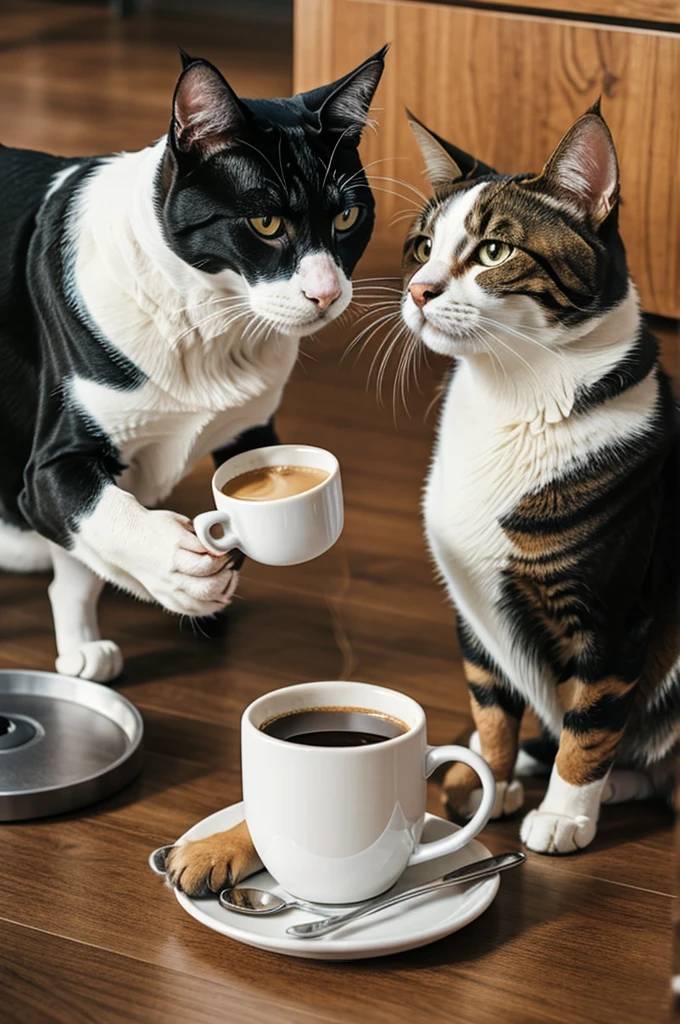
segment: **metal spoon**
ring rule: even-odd
[[[326,915],[336,911],[322,921],[294,926],[287,930],[289,934],[301,937],[315,937],[342,926],[349,921],[374,912],[422,893],[488,876],[521,863],[526,859],[523,853],[510,853],[495,857],[482,859],[448,874],[436,880],[392,896],[380,896],[351,908],[348,913],[337,915],[340,905],[327,906],[295,900],[285,900],[272,892],[251,887],[227,888],[219,894],[220,905],[229,910],[252,915],[271,915],[287,909],[298,909],[318,914]]]
[[[271,892],[252,887],[227,888],[219,894],[219,903],[223,908],[241,913],[255,915],[270,915],[286,909],[298,909],[322,915],[326,915],[337,910],[337,906],[314,904],[296,900],[286,900]]]
[[[499,856],[483,859],[448,873],[441,877],[430,882],[388,897],[379,897],[364,904],[348,913],[329,917],[320,921],[296,925],[287,928],[287,934],[297,938],[316,938],[330,933],[360,918],[420,895],[458,884],[484,878],[520,864],[526,860],[524,853],[508,853]]]

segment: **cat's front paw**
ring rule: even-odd
[[[171,847],[165,856],[163,865],[168,883],[182,892],[194,898],[208,896],[233,885],[262,868],[262,864],[254,848],[246,824],[243,822],[231,829],[199,840],[190,841]]]
[[[147,592],[169,611],[194,617],[212,615],[228,606],[237,588],[239,576],[234,567],[238,554],[228,553],[217,556],[206,551],[194,533],[191,523],[186,517],[164,510],[154,510],[145,514],[150,517],[144,521],[149,531],[142,531],[121,565],[123,569],[140,582]]]
[[[524,790],[521,782],[517,780],[497,781],[495,801],[490,816],[490,820],[499,819],[513,814],[524,805]],[[483,791],[480,787],[473,790],[467,800],[462,806],[457,808],[458,812],[465,817],[472,817],[481,804]]]
[[[58,673],[81,678],[101,683],[110,682],[122,673],[123,667],[123,655],[117,644],[108,640],[98,640],[86,642],[62,654],[57,657],[55,666]]]
[[[520,832],[521,840],[529,849],[539,853],[556,855],[573,853],[589,845],[596,834],[597,822],[588,816],[580,815],[574,817],[552,812],[543,811],[539,809],[530,812],[523,820]]]

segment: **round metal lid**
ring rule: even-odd
[[[99,684],[54,673],[0,670],[0,821],[14,821],[71,811],[109,796],[131,781],[141,768],[143,725],[140,713],[128,700],[113,690]]]

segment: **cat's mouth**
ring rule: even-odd
[[[342,310],[336,313],[329,309],[306,317],[296,316],[274,316],[265,312],[257,312],[258,318],[262,324],[274,333],[302,337],[310,335],[324,327],[337,317]]]
[[[278,333],[303,337],[312,334],[321,329],[341,315],[349,304],[350,297],[343,295],[325,309],[318,308],[309,303],[309,308],[301,309],[287,309],[285,302],[278,303],[272,308],[269,304],[265,307],[253,305],[253,309],[259,320]]]
[[[445,306],[429,303],[420,309],[408,296],[401,309],[406,324],[428,348],[440,354],[449,355],[458,353],[462,350],[469,351],[478,350],[482,348],[479,329],[479,313],[475,306],[461,303],[449,303]]]

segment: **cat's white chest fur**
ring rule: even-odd
[[[511,684],[527,698],[545,723],[559,733],[562,712],[553,678],[514,637],[506,616],[499,605],[504,573],[513,546],[501,524],[503,517],[512,512],[525,494],[537,491],[599,448],[645,427],[652,412],[655,383],[651,377],[626,392],[584,414],[567,416],[549,423],[539,414],[523,420],[490,395],[470,367],[463,362],[452,380],[445,403],[424,500],[424,514],[428,542],[452,601]]]
[[[453,603],[513,685],[529,699],[545,722],[558,729],[561,714],[555,689],[544,676],[537,663],[515,644],[505,617],[499,608],[503,572],[511,552],[511,544],[500,523],[504,515],[512,511],[526,489],[537,440],[525,424],[508,426],[475,401],[475,390],[467,386],[460,369],[451,385],[443,412],[438,439],[426,489],[424,504],[426,533],[429,545]]]
[[[176,484],[204,457],[250,428],[265,424],[278,407],[284,383],[297,354],[297,342],[290,342],[281,365],[281,379],[276,382],[261,381],[261,393],[242,404],[228,406],[231,395],[224,395],[225,408],[189,408],[149,380],[135,391],[119,391],[91,381],[76,379],[71,382],[71,396],[83,412],[106,432],[120,453],[121,460],[128,467],[117,482],[145,505],[153,506],[165,499]]]

